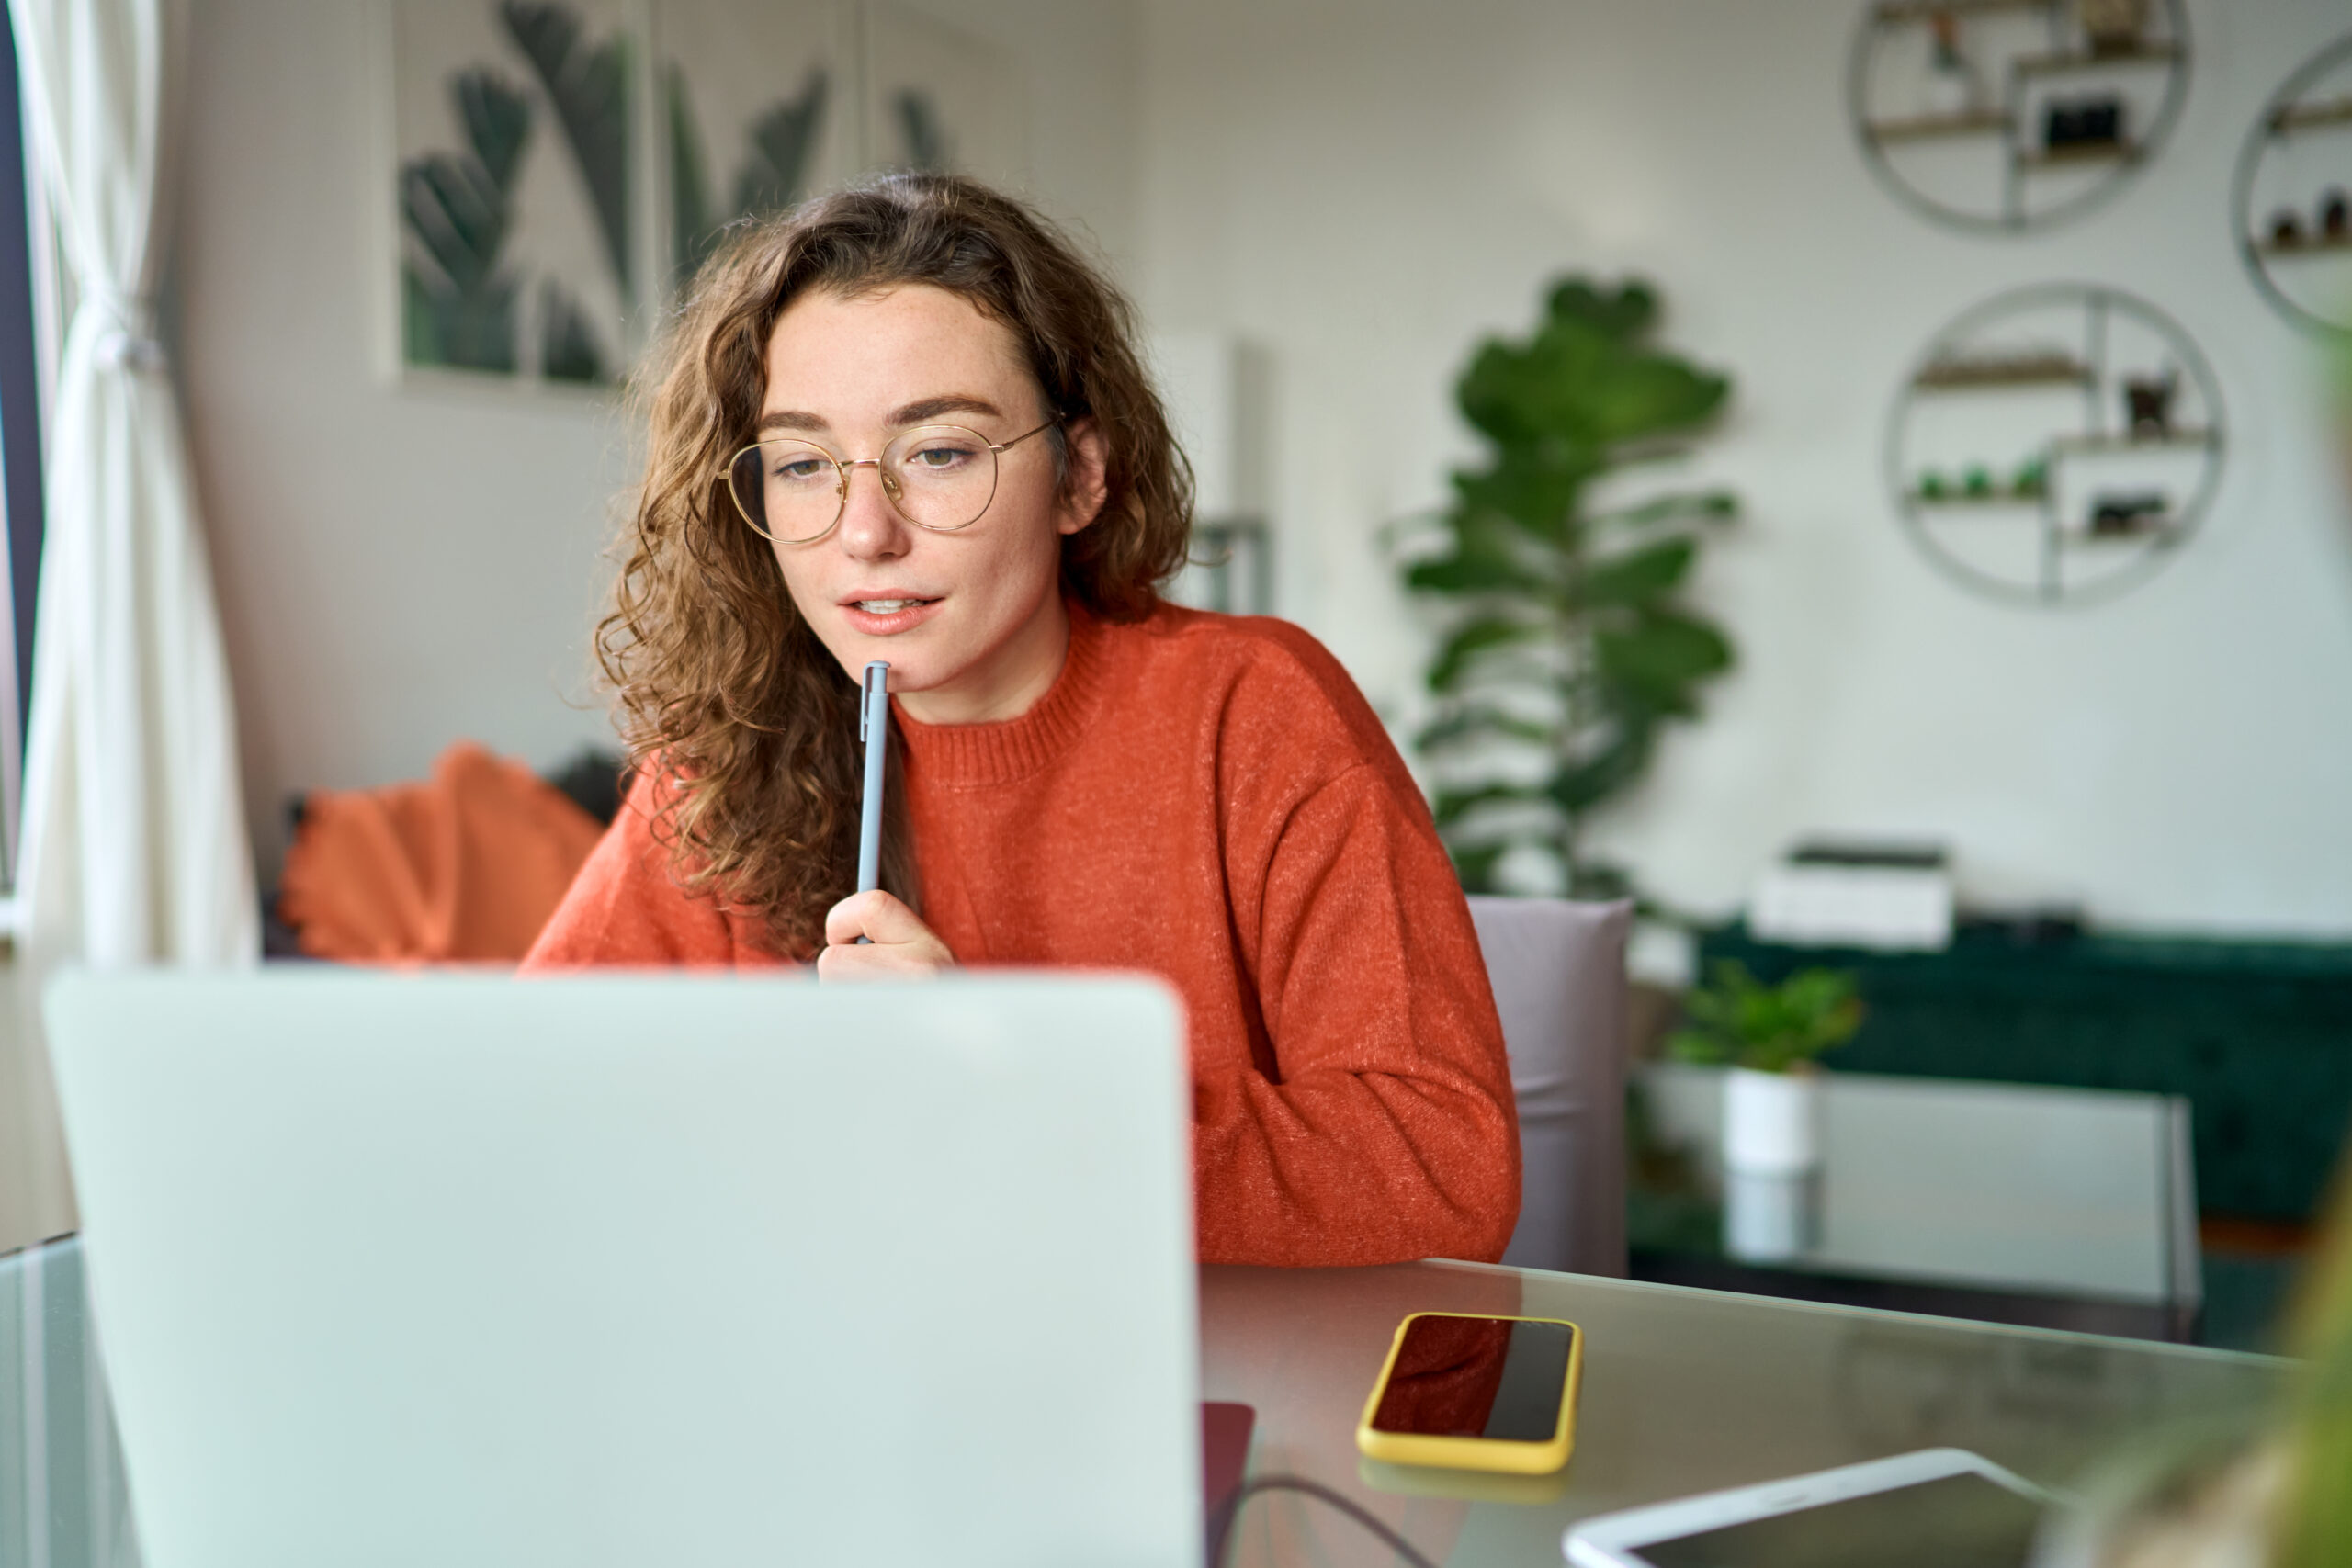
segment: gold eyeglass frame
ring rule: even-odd
[[[924,524],[908,515],[882,456],[858,459],[841,459],[819,444],[801,437],[779,436],[747,444],[733,454],[716,479],[726,491],[739,516],[764,540],[797,545],[822,542],[837,528],[845,513],[852,471],[861,467],[875,467],[881,487],[894,512],[910,526],[939,534],[960,532],[981,522],[991,506],[1001,474],[1001,454],[1016,445],[1064,423],[1059,415],[1030,430],[1000,443],[989,443],[982,433],[967,426],[941,423],[921,425],[895,436],[885,447],[885,454],[900,441],[928,431],[955,431],[972,437],[991,454],[991,484],[989,498],[969,522],[951,526]],[[814,536],[780,541],[752,518],[736,491],[732,472],[746,454],[777,442],[803,446],[826,457],[836,468],[840,505],[831,523]]]

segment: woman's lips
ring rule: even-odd
[[[909,595],[875,596],[843,603],[841,607],[851,627],[865,636],[888,637],[905,632],[921,624],[939,608],[944,600]]]

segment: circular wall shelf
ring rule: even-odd
[[[2162,148],[2178,117],[2189,75],[2189,40],[2183,0],[1874,0],[1864,10],[1849,61],[1849,110],[1867,164],[1881,184],[1902,203],[1935,221],[1973,232],[2013,233],[2048,227],[2083,214],[2115,194]]]
[[[2352,35],[2321,51],[2285,80],[2249,131],[2236,168],[2233,207],[2241,256],[2262,293],[2290,321],[2308,330],[2352,336]]]
[[[2138,298],[2098,285],[2051,284],[2007,291],[1966,311],[1938,334],[1914,366],[1892,411],[1885,444],[1886,474],[1898,512],[1929,562],[1969,590],[2003,601],[2043,607],[2111,598],[2147,580],[2177,555],[2204,519],[2222,475],[2225,436],[2220,389],[2200,351],[2178,324]]]

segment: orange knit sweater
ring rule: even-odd
[[[1185,1000],[1193,1063],[1199,1247],[1203,1261],[1300,1265],[1370,1264],[1433,1256],[1492,1261],[1503,1251],[1519,1211],[1519,1161],[1513,1101],[1501,1033],[1465,901],[1418,791],[1377,720],[1336,660],[1295,626],[1163,607],[1139,625],[1110,626],[1072,606],[1069,656],[1053,688],[1027,713],[1005,723],[932,727],[898,713],[923,918],[961,963],[1136,969],[1165,976]],[[751,922],[679,891],[649,827],[652,786],[642,779],[525,963],[526,970],[603,964],[770,964]]]

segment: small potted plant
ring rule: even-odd
[[[1724,1246],[1735,1258],[1772,1262],[1796,1257],[1812,1246],[1820,1153],[1818,1056],[1852,1038],[1864,1016],[1852,973],[1817,968],[1803,970],[1776,986],[1767,986],[1736,960],[1717,964],[1712,980],[1685,998],[1686,1025],[1668,1041],[1668,1055],[1684,1063],[1727,1066],[1724,1100]]]

